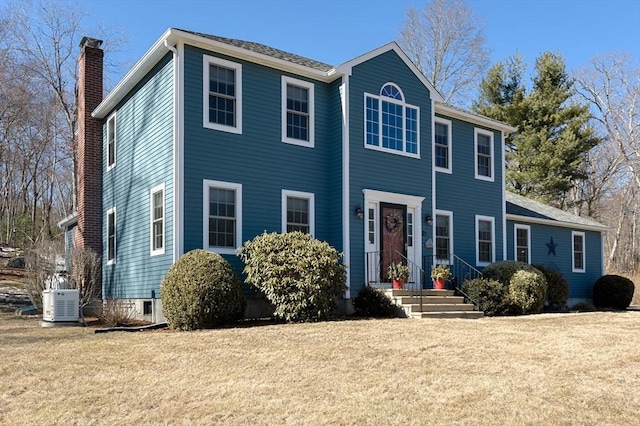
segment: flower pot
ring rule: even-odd
[[[435,279],[434,282],[434,288],[440,290],[446,289],[445,288],[446,284],[446,280],[444,279]]]
[[[400,279],[392,279],[392,289],[403,289],[404,284],[404,280]]]

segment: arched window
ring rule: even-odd
[[[365,147],[390,152],[399,152],[419,156],[419,108],[405,103],[403,94],[400,88],[394,83],[387,83],[382,86],[378,96],[365,93]]]

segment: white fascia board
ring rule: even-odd
[[[507,134],[516,132],[518,129],[499,121],[486,117],[461,110],[457,108],[444,104],[440,102],[436,102],[435,109],[436,113],[466,121],[474,124],[501,131]]]
[[[165,41],[170,45],[175,46],[179,41],[190,45],[251,62],[324,82],[330,82],[340,77],[340,73],[335,73],[335,68],[326,72],[290,62],[220,42],[172,28],[168,28],[162,35],[96,108],[91,115],[96,118],[103,118],[112,110],[158,62],[169,51],[165,45]]]
[[[535,218],[525,216],[510,214],[506,214],[506,220],[521,222],[538,224],[559,227],[567,228],[600,232],[607,232],[611,230],[611,228],[604,226],[598,226],[581,224],[570,222],[557,221],[549,219]]]

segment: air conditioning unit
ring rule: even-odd
[[[43,291],[43,320],[53,322],[77,322],[79,318],[79,289],[67,289],[63,290],[57,289],[48,289]]]

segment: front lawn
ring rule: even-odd
[[[439,424],[638,424],[640,401],[640,312],[553,314],[473,320],[411,320],[405,319],[342,321],[306,324],[262,325],[191,332],[167,331],[95,334],[92,328],[41,328],[37,319],[21,319],[0,313],[0,424],[231,424],[235,425],[324,424],[336,425]]]

